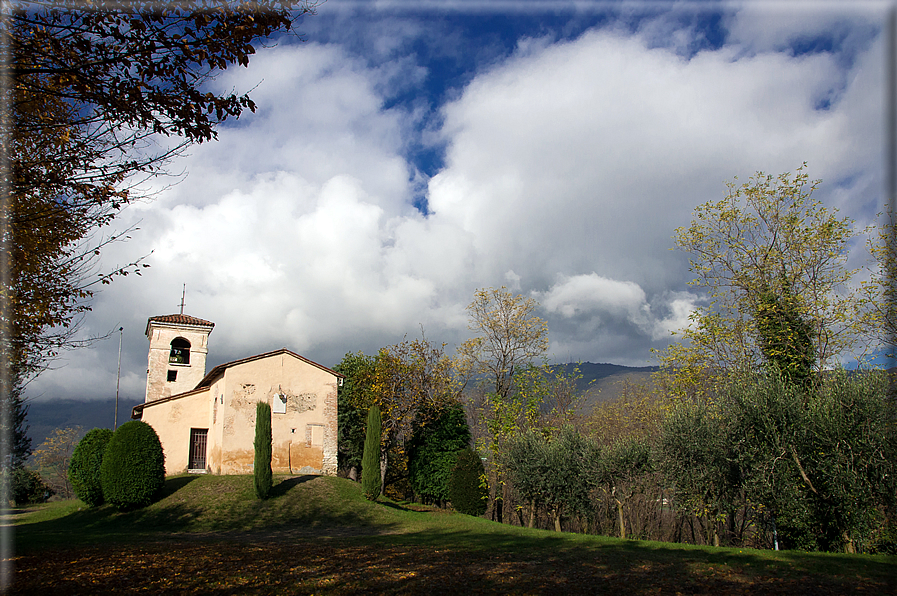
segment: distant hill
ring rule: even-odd
[[[81,426],[84,432],[94,428],[112,428],[113,424],[115,399],[104,400],[82,401],[66,399],[48,401],[30,402],[27,419],[32,445],[35,449],[57,428]],[[582,377],[577,384],[579,389],[586,392],[582,404],[582,410],[589,411],[600,401],[612,400],[619,396],[621,382],[627,380],[638,382],[647,381],[658,367],[630,367],[614,364],[585,362],[577,364],[564,364],[554,365],[570,373],[577,366]],[[130,419],[131,409],[136,403],[130,400],[119,400],[118,422],[119,426]]]
[[[658,366],[634,367],[603,363],[595,363],[586,362],[582,363],[572,363],[560,365],[554,365],[554,368],[563,368],[568,374],[577,369],[582,377],[577,383],[578,389],[583,390],[593,386],[596,382],[604,380],[610,377],[637,376],[635,377],[647,376],[658,370]]]
[[[81,426],[85,432],[94,428],[112,428],[115,411],[115,398],[107,400],[82,401],[67,399],[47,401],[28,402],[28,413],[26,421],[29,427],[28,434],[32,439],[32,448],[35,449],[58,428]],[[130,420],[131,410],[136,403],[131,400],[119,399],[118,425]]]
[[[606,401],[612,401],[620,397],[625,382],[638,383],[648,383],[651,379],[651,375],[660,368],[656,366],[632,367],[612,364],[583,362],[578,364],[574,363],[554,366],[563,368],[567,373],[572,373],[575,367],[583,377],[577,382],[578,389],[584,393],[579,409],[584,413],[589,413],[598,403]]]

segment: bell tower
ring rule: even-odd
[[[204,377],[209,335],[214,327],[214,323],[184,314],[168,315],[149,317],[145,333],[150,342],[149,351],[145,403],[194,389]]]

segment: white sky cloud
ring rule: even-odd
[[[777,174],[809,162],[811,176],[826,180],[818,196],[863,221],[882,203],[883,47],[873,19],[858,15],[846,24],[827,18],[796,20],[771,31],[758,24],[761,14],[747,6],[728,21],[733,42],[715,51],[683,54],[698,33],[660,18],[629,35],[611,26],[562,42],[549,35],[523,40],[503,59],[489,47],[489,60],[440,105],[394,100],[427,84],[437,68],[414,53],[408,41],[438,34],[448,47],[451,33],[422,21],[370,22],[371,55],[361,55],[348,43],[309,42],[259,51],[248,69],[231,68],[215,82],[218,90],[250,90],[259,110],[220,130],[219,141],[195,147],[172,168],[188,175],[151,202],[126,211],[119,225],[141,222],[132,241],[109,250],[104,262],[125,262],[153,250],[146,275],[119,280],[99,295],[84,325],[88,334],[124,326],[123,391],[134,403],[142,400],[147,342],[142,333],[149,316],[176,312],[183,283],[187,284],[186,312],[217,323],[210,340],[209,365],[284,346],[331,367],[348,351],[368,351],[420,333],[454,347],[468,336],[465,308],[477,287],[506,285],[539,299],[550,326],[553,358],[640,365],[651,362],[650,348],[663,347],[701,298],[687,291],[687,257],[670,250],[675,227],[688,224],[693,207],[724,194],[724,181],[762,171]],[[91,349],[67,355],[66,367],[38,378],[30,392],[49,398],[114,396],[115,347],[111,338]],[[779,50],[789,35],[834,30],[850,42],[854,58],[847,66],[832,52],[795,56]],[[409,146],[444,143],[445,165],[428,181],[409,158]],[[423,182],[431,213],[424,216],[411,203]],[[833,102],[827,110],[815,109],[825,97]],[[392,30],[393,39],[373,34]]]

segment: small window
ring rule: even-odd
[[[171,363],[189,365],[190,361],[190,349],[191,345],[189,341],[183,338],[179,337],[172,340],[169,361]]]
[[[175,382],[177,378],[177,370],[168,370],[167,375],[167,381],[170,382]]]

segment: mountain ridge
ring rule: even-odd
[[[58,428],[81,426],[84,432],[94,428],[112,428],[115,414],[115,398],[101,400],[47,399],[27,402],[28,412],[26,423],[28,427],[28,434],[32,439],[32,448],[35,449]],[[586,393],[580,408],[589,410],[598,402],[613,399],[616,394],[612,389],[614,384],[625,379],[647,379],[658,367],[654,366],[632,367],[607,363],[580,362],[574,363],[553,364],[551,368],[562,368],[568,375],[578,368],[581,378],[577,380],[577,388]],[[118,425],[129,421],[132,407],[138,403],[131,399],[120,398],[118,406]]]

